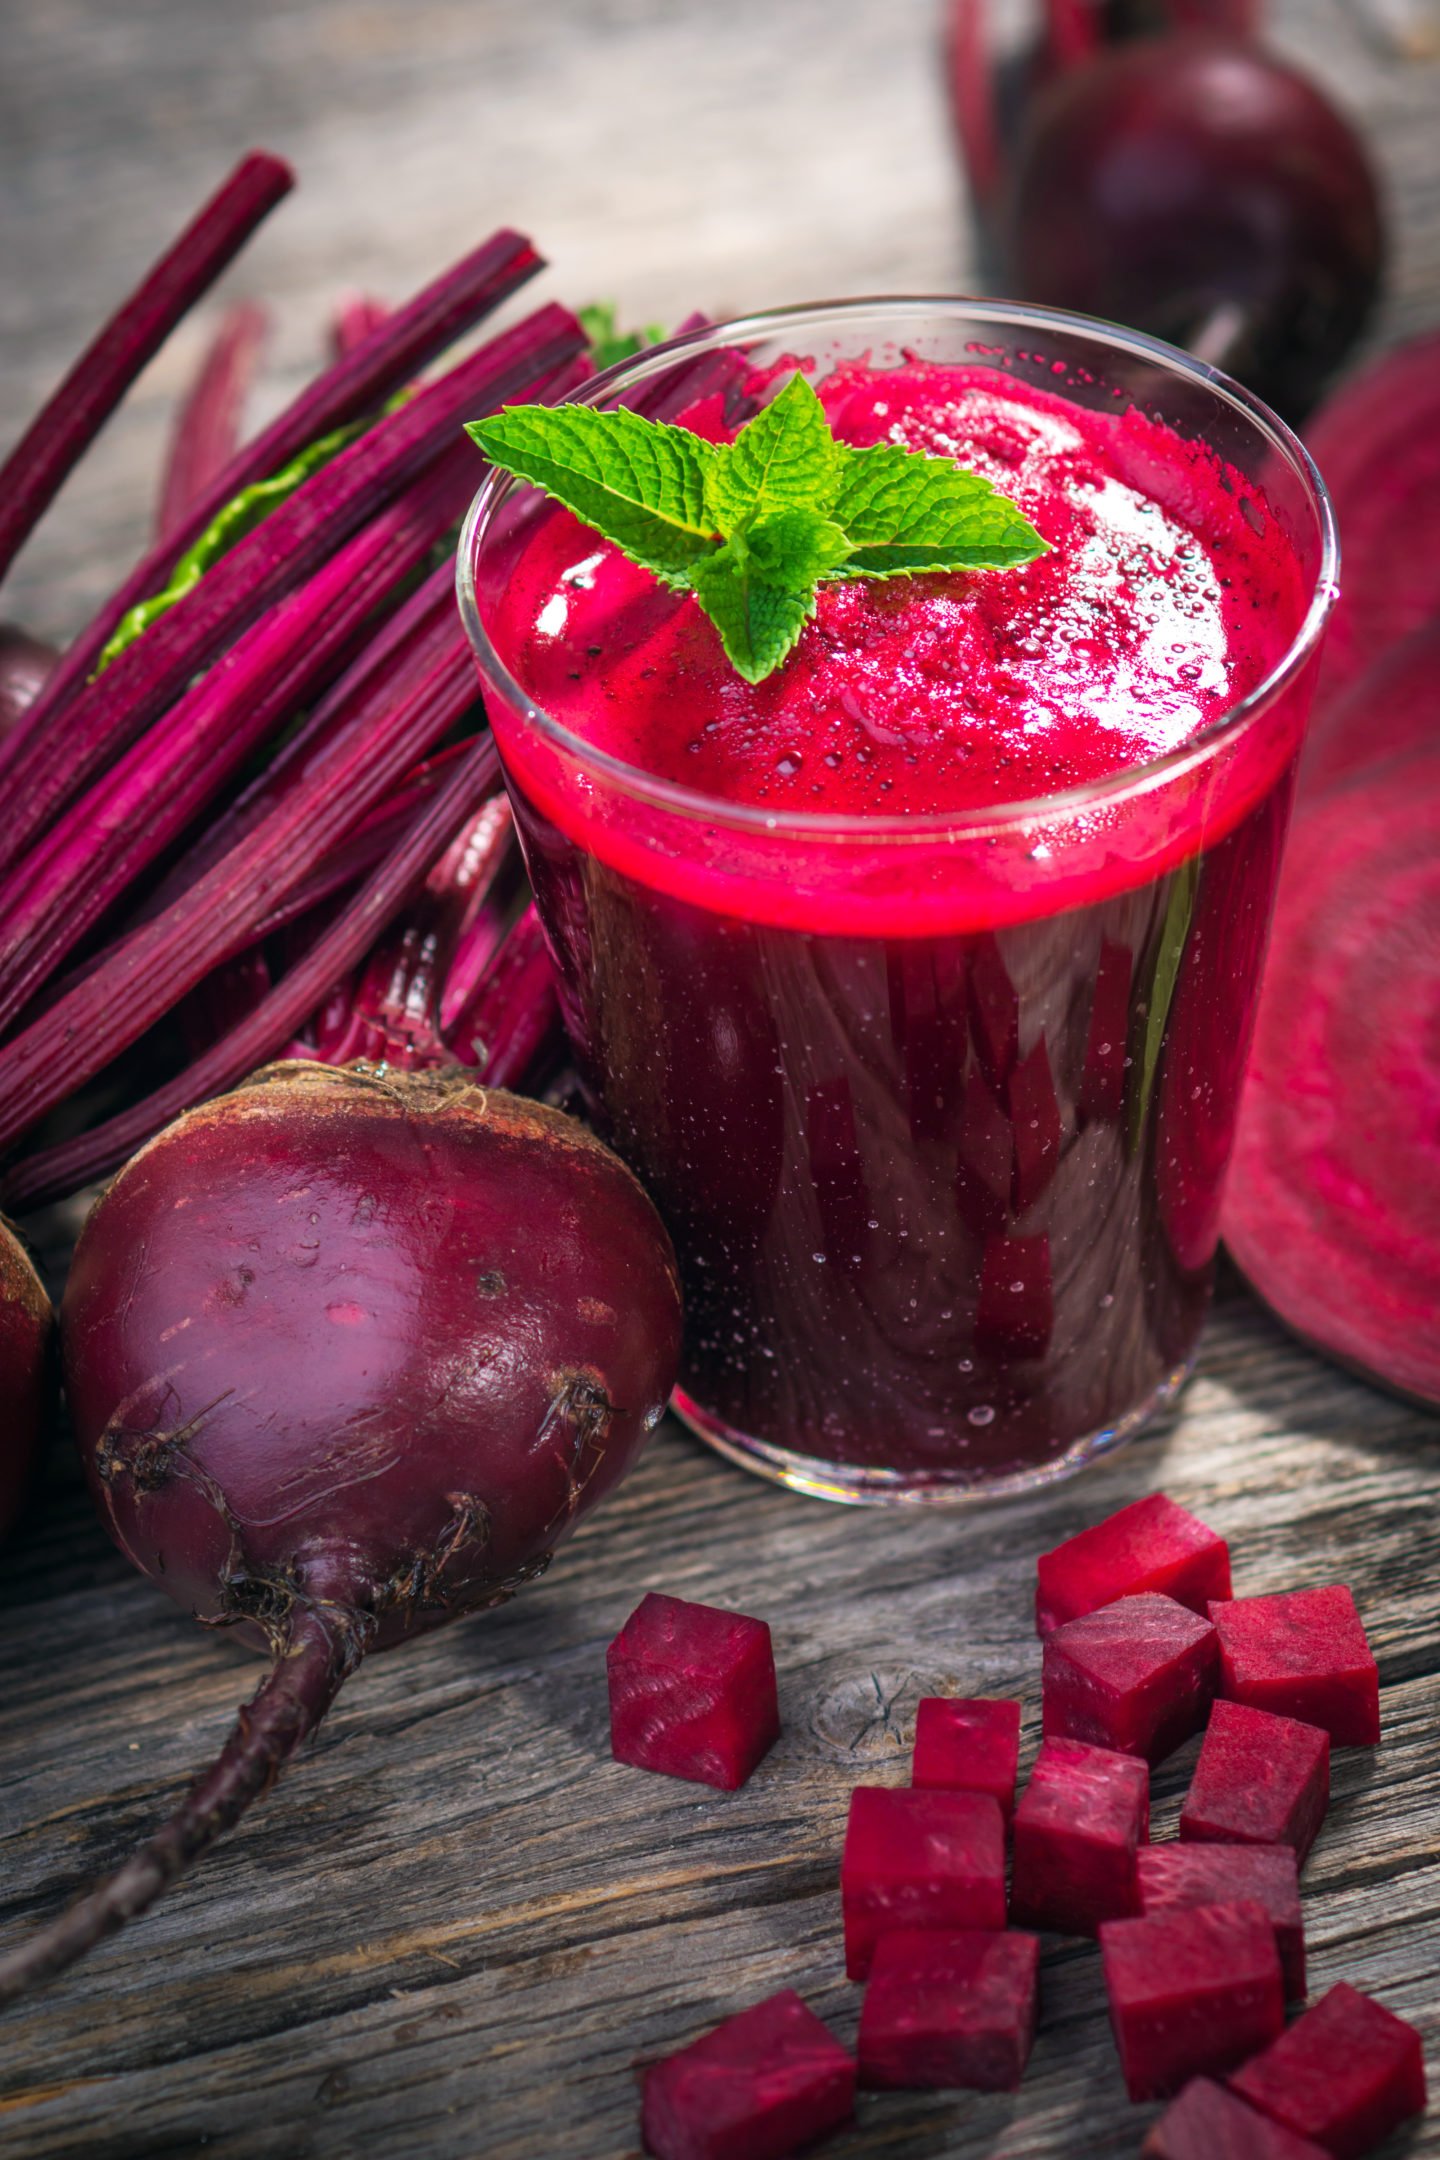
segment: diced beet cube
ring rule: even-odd
[[[1099,1932],[1110,2015],[1127,2089],[1132,2100],[1164,2098],[1177,2091],[1192,2076],[1229,2070],[1284,2030],[1284,1991],[1273,1927],[1264,1911],[1252,1901],[1241,1901],[1109,1922]]]
[[[1327,2160],[1323,2149],[1247,2106],[1224,2088],[1205,2078],[1194,2079],[1149,2132],[1141,2149],[1141,2160]]]
[[[1348,1984],[1340,1982],[1307,2011],[1272,2045],[1234,2074],[1229,2083],[1245,2101],[1324,2149],[1337,2160],[1356,2160],[1427,2104],[1422,2042],[1415,2028]]]
[[[1033,2043],[1037,2010],[1039,1940],[1027,1933],[901,1931],[885,1935],[877,1945],[860,2017],[858,2051],[860,2084],[874,2088],[1018,2090]]]
[[[1323,1821],[1329,1798],[1329,1737],[1313,1726],[1227,1701],[1215,1702],[1180,1818],[1179,1837],[1188,1841],[1291,1846],[1302,1865]]]
[[[1043,1636],[1055,1627],[1124,1597],[1150,1591],[1163,1594],[1203,1615],[1210,1599],[1229,1599],[1231,1586],[1229,1555],[1226,1542],[1166,1494],[1155,1494],[1133,1503],[1068,1540],[1039,1558],[1036,1605],[1037,1631]]]
[[[963,1790],[986,1793],[997,1800],[1008,1825],[1013,1815],[1019,1751],[1020,1705],[1014,1701],[928,1697],[918,1702],[911,1782],[915,1788]]]
[[[653,1592],[644,1598],[607,1651],[613,1756],[622,1763],[731,1790],[743,1783],[779,1736],[776,1676],[769,1628],[765,1623],[728,1611]]]
[[[1069,1740],[1043,1741],[1028,1785],[1017,1806],[1014,1823],[1012,1906],[1014,1919],[1022,1926],[1076,1934],[1095,1934],[1103,1921],[1137,1912],[1136,1852],[1148,1837],[1149,1770],[1142,1760]]]
[[[910,1929],[1002,1930],[1006,1923],[1004,1818],[996,1800],[978,1793],[862,1786],[853,1791],[841,1868],[841,1881],[847,1975],[862,1980],[868,1973],[876,1942],[886,1933]]]
[[[1275,1931],[1287,1999],[1302,2000],[1306,1992],[1304,1932],[1298,1881],[1298,1860],[1293,1848],[1283,1844],[1170,1843],[1146,1846],[1137,1854],[1137,1882],[1142,1916],[1242,1898],[1255,1901],[1266,1912]]]
[[[642,2124],[644,2148],[658,2160],[778,2160],[853,2117],[856,2068],[853,2059],[794,1991],[785,1990],[728,2019],[701,2038],[651,2067],[645,2075]]]
[[[1218,1641],[1212,1625],[1167,1595],[1143,1593],[1123,1598],[1056,1628],[1045,1639],[1043,1655],[1043,1730],[1046,1737],[1070,1737],[1158,1763],[1204,1726],[1213,1696],[1218,1663]]]
[[[1325,1730],[1337,1745],[1371,1745],[1380,1738],[1378,1670],[1350,1590],[1342,1585],[1211,1603],[1208,1612],[1220,1635],[1221,1663],[1220,1694],[1231,1700],[1301,1720]]]

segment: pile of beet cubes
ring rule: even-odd
[[[1175,1502],[1155,1494],[1081,1533],[1039,1560],[1036,1617],[1043,1644],[1043,1742],[1017,1805],[1020,1704],[930,1697],[918,1705],[911,1787],[861,1786],[853,1792],[840,1872],[846,1975],[865,1984],[855,2058],[791,1990],[759,2003],[647,2070],[643,2109],[644,2144],[660,2160],[776,2160],[851,2118],[857,2082],[866,2088],[1012,2090],[1019,2086],[1036,2032],[1040,1933],[1097,1936],[1121,2070],[1133,2101],[1174,2100],[1142,2145],[1150,2160],[1356,2160],[1426,2103],[1420,2036],[1409,2024],[1342,1982],[1286,2026],[1285,2008],[1307,1992],[1298,1874],[1327,1810],[1330,1748],[1379,1740],[1378,1672],[1349,1589],[1337,1586],[1234,1599],[1227,1544]],[[671,1597],[648,1595],[608,1651],[613,1751],[621,1762],[730,1789],[742,1784],[779,1735],[775,1663],[765,1623]],[[1175,1843],[1149,1844],[1149,1769],[1199,1731],[1204,1735]]]

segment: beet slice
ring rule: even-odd
[[[1304,1930],[1299,1891],[1297,1855],[1290,1846],[1184,1842],[1144,1846],[1137,1855],[1137,1885],[1142,1916],[1245,1898],[1261,1906],[1274,1927],[1287,2000],[1303,2000],[1306,1993]]]
[[[1301,767],[1302,802],[1388,759],[1440,742],[1440,614],[1436,619],[1381,652],[1370,667],[1317,709],[1308,734]]]
[[[1329,1736],[1302,1722],[1228,1701],[1215,1702],[1178,1827],[1183,1841],[1291,1846],[1302,1866],[1324,1818],[1329,1798]]]
[[[1252,1900],[1239,1901],[1105,1923],[1099,1933],[1111,2021],[1129,2097],[1136,2101],[1169,2097],[1194,2075],[1228,2071],[1284,2030],[1284,1990],[1274,1931],[1264,1910]]]
[[[742,1785],[776,1740],[780,1731],[775,1667],[769,1625],[741,1614],[652,1592],[643,1599],[607,1650],[612,1750],[617,1762],[730,1790]]]
[[[1229,1700],[1297,1719],[1325,1730],[1336,1745],[1374,1745],[1380,1738],[1378,1670],[1350,1589],[1342,1584],[1238,1600],[1212,1602],[1209,1609],[1219,1637],[1221,1674],[1218,1693]]]
[[[867,1977],[878,1939],[893,1931],[923,1929],[1000,1931],[1006,1924],[1004,1819],[997,1801],[978,1793],[862,1786],[853,1791],[841,1868],[841,1883],[847,1976],[854,1980]]]
[[[886,1934],[877,1945],[860,2017],[858,2051],[860,2084],[872,2088],[1013,2091],[1019,2088],[1033,2043],[1037,2018],[1039,1939],[1027,1932],[904,1931]]]
[[[911,1781],[915,1788],[960,1790],[987,1793],[998,1802],[1008,1826],[1013,1816],[1018,1772],[1020,1705],[1014,1701],[928,1697],[918,1701]]]
[[[1291,2028],[1229,2080],[1238,2096],[1340,2160],[1359,2160],[1396,2127],[1426,2106],[1426,2083],[1421,2037],[1414,2027],[1343,1981],[1303,2014]]]
[[[642,2120],[644,2148],[658,2160],[782,2160],[799,2146],[851,2120],[854,2107],[855,2065],[851,2056],[794,1991],[785,1990],[728,2019],[696,2041],[652,2066],[645,2075]]]
[[[1229,1550],[1224,1540],[1166,1494],[1157,1493],[1132,1503],[1041,1556],[1037,1564],[1036,1625],[1041,1634],[1123,1597],[1146,1592],[1162,1593],[1203,1616],[1209,1600],[1231,1595]]]
[[[1325,2160],[1324,2149],[1247,2106],[1223,2087],[1204,2077],[1193,2080],[1145,2137],[1140,2160]]]
[[[1069,1737],[1158,1763],[1204,1726],[1215,1691],[1220,1647],[1214,1626],[1169,1597],[1149,1592],[1122,1599],[1061,1626],[1046,1638],[1043,1655],[1043,1730],[1046,1737]]]
[[[1095,1934],[1103,1921],[1137,1913],[1136,1849],[1148,1839],[1149,1773],[1143,1760],[1069,1740],[1044,1740],[1014,1818],[1012,1914],[1019,1925],[1070,1934]]]
[[[1384,354],[1349,377],[1318,411],[1306,429],[1307,444],[1331,490],[1341,534],[1344,584],[1328,630],[1321,684],[1334,689],[1356,678],[1381,651],[1440,614],[1440,330],[1429,330]]]
[[[1440,1020],[1440,741],[1357,774],[1309,801],[1293,835],[1284,871],[1222,1220],[1224,1240],[1253,1287],[1296,1332],[1339,1361],[1425,1402],[1440,1400]]]

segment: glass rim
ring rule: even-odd
[[[751,340],[806,332],[825,320],[870,318],[887,324],[945,313],[1008,328],[1081,334],[1119,353],[1146,358],[1173,374],[1204,386],[1239,413],[1297,471],[1318,520],[1321,553],[1308,606],[1285,651],[1253,690],[1178,746],[1091,782],[1005,803],[914,815],[767,809],[739,803],[664,778],[592,744],[536,703],[502,661],[482,621],[474,580],[474,556],[494,515],[511,492],[528,485],[495,467],[487,472],[464,518],[457,551],[456,588],[461,618],[483,677],[527,726],[608,784],[670,815],[755,834],[867,843],[959,839],[1071,816],[1166,781],[1213,756],[1257,722],[1297,678],[1315,653],[1339,591],[1340,548],[1334,507],[1322,476],[1300,437],[1256,395],[1219,369],[1156,337],[1093,317],[1048,306],[953,295],[858,296],[759,311],[679,334],[591,377],[558,402],[597,404],[618,390],[636,388],[664,374],[676,361]]]

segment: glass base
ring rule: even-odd
[[[677,1387],[669,1406],[700,1439],[740,1466],[795,1491],[849,1505],[958,1507],[1026,1495],[1069,1477],[1132,1439],[1143,1426],[1172,1402],[1194,1368],[1193,1355],[1168,1373],[1142,1403],[1117,1421],[1077,1440],[1062,1454],[1009,1475],[980,1479],[958,1473],[897,1471],[828,1461],[788,1450],[736,1430],[710,1414]]]

